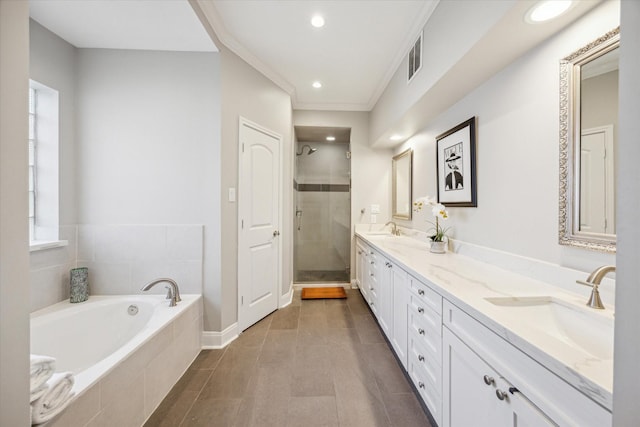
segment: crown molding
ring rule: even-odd
[[[296,94],[295,87],[278,73],[251,53],[251,52],[236,40],[226,28],[222,19],[212,1],[200,0],[188,0],[200,18],[205,19],[208,26],[214,34],[216,39],[229,50],[238,56],[290,95],[294,104],[296,100]]]

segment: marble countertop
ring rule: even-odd
[[[586,287],[584,295],[574,294],[552,285],[481,262],[469,257],[454,253],[436,254],[429,252],[429,243],[406,236],[396,237],[389,234],[374,233],[356,229],[356,235],[418,279],[425,281],[445,298],[555,374],[610,411],[612,406],[613,366],[613,353],[596,355],[563,339],[552,336],[545,330],[544,319],[534,323],[515,308],[506,309],[489,302],[487,298],[506,298],[526,300],[537,297],[546,298],[550,297],[573,310],[577,317],[592,321],[604,328],[600,335],[611,341],[604,344],[613,348],[613,310],[595,310],[584,306],[589,292]],[[585,339],[590,339],[590,330],[584,330]]]

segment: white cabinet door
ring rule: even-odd
[[[497,373],[451,332],[447,328],[443,328],[443,427],[497,427],[509,425],[504,401],[498,399],[496,382],[499,377]]]
[[[391,342],[394,349],[406,371],[408,360],[408,313],[407,309],[408,305],[408,274],[396,265],[392,265],[391,270],[392,309]]]
[[[557,427],[557,424],[552,421],[523,395],[516,389],[509,387],[506,389],[511,389],[508,396],[510,403],[511,414],[509,426],[514,427]]]

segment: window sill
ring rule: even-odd
[[[68,240],[56,240],[54,241],[30,241],[30,252],[52,249],[57,248],[68,246]]]

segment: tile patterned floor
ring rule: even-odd
[[[247,330],[225,349],[202,351],[185,374],[146,423],[145,427],[170,426],[217,426],[296,427],[332,426],[377,427],[387,426],[410,427],[430,427],[429,421],[361,296],[357,290],[349,290],[347,300],[301,300],[298,290],[291,305],[272,314]]]

